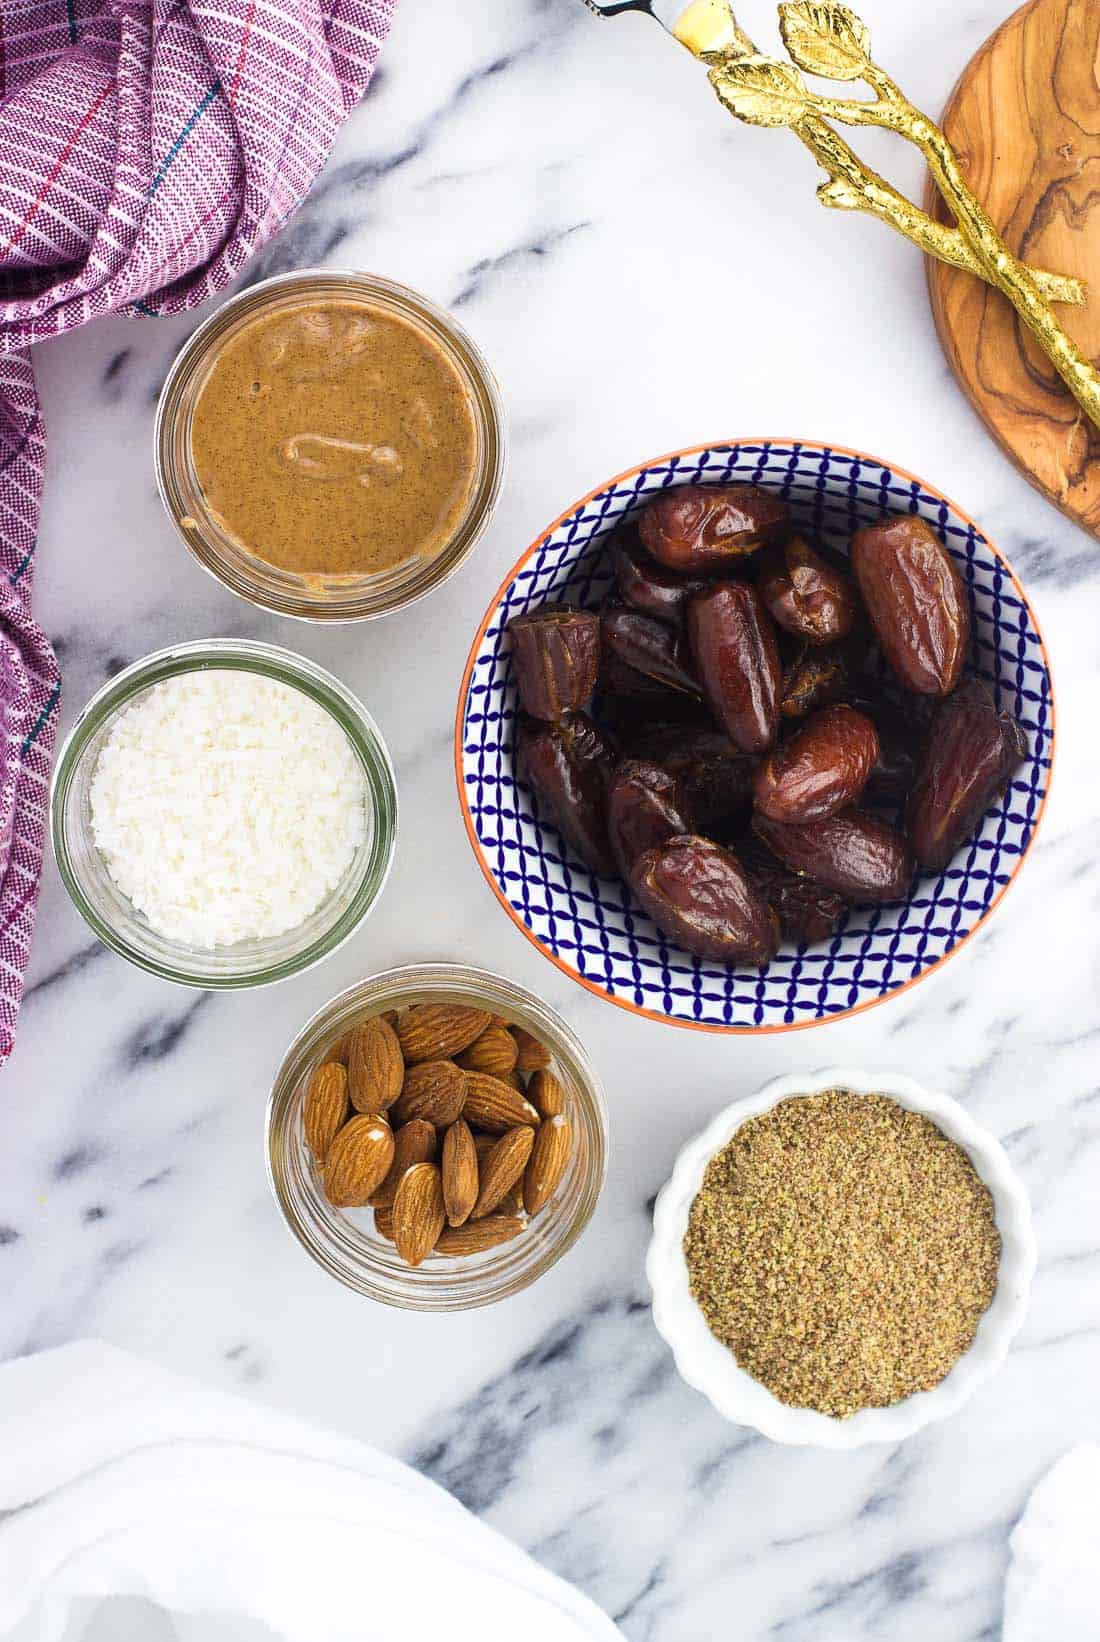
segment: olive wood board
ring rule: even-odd
[[[980,198],[1012,251],[1033,264],[1082,278],[1091,290],[1087,306],[1057,305],[1059,319],[1090,360],[1100,360],[1100,0],[1030,0],[995,32],[970,61],[951,96],[941,123]],[[946,357],[970,402],[1012,461],[1053,503],[1092,534],[1100,537],[1100,432],[1080,410],[1041,349],[1025,331],[1009,301],[975,276],[929,259],[927,274],[934,320]],[[931,181],[925,207],[945,223],[952,218]]]

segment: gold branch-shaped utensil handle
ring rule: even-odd
[[[1100,374],[1060,325],[1051,307],[1051,301],[1083,302],[1088,294],[1080,282],[1031,268],[1011,252],[968,184],[953,148],[935,123],[909,102],[892,79],[871,60],[869,29],[847,6],[827,0],[795,0],[779,7],[781,34],[792,62],[759,54],[739,29],[733,44],[697,52],[709,66],[711,83],[724,106],[739,120],[763,127],[788,127],[802,140],[829,175],[817,195],[827,207],[871,211],[930,253],[979,275],[1010,300],[1089,419],[1100,428]],[[938,224],[863,164],[829,122],[891,130],[919,148],[955,221],[954,230]],[[875,95],[864,101],[819,96],[812,91],[800,71],[833,80],[863,81]]]
[[[922,252],[985,279],[983,266],[959,228],[942,224],[915,205],[861,161],[841,136],[821,117],[807,113],[795,123],[782,118],[767,123],[789,124],[830,178],[817,192],[822,203],[835,209],[862,210],[882,220],[915,243]],[[738,23],[729,0],[583,0],[590,10],[606,18],[632,13],[651,16],[693,54],[719,71],[735,61],[760,56],[755,45]],[[830,36],[829,60],[837,78],[868,61],[866,47],[860,52],[857,41],[869,38],[863,24],[844,8],[817,6],[807,8],[816,14],[843,9],[846,13]],[[1080,305],[1088,299],[1083,281],[1036,267],[1032,272],[1039,290],[1051,301]],[[831,26],[819,19],[815,31],[820,34]]]

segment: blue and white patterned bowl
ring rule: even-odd
[[[512,919],[560,969],[623,1008],[676,1024],[721,1031],[783,1030],[810,1026],[870,1007],[918,980],[954,952],[993,910],[1020,867],[1037,829],[1050,781],[1054,731],[1052,684],[1042,636],[1022,589],[998,550],[960,509],[922,481],[867,454],[805,441],[758,439],[694,448],[652,460],[614,479],[576,504],[534,542],[499,589],[474,640],[461,689],[456,727],[456,773],[467,832],[485,876]],[[1028,732],[1029,754],[1006,794],[941,875],[921,877],[907,902],[853,909],[830,941],[783,949],[765,970],[726,967],[693,957],[665,939],[620,881],[596,876],[566,847],[555,827],[541,818],[531,791],[517,779],[513,750],[517,701],[506,626],[512,616],[554,601],[596,607],[613,581],[604,546],[613,527],[671,484],[750,481],[783,494],[803,531],[843,549],[856,528],[890,513],[916,513],[929,520],[956,560],[970,590],[974,619],[972,670],[987,680]]]

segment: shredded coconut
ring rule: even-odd
[[[117,719],[100,753],[89,789],[93,838],[115,883],[156,931],[172,939],[207,949],[280,934],[301,925],[339,884],[366,834],[366,791],[363,773],[345,733],[329,714],[302,691],[258,674],[222,669],[188,672],[156,684]]]

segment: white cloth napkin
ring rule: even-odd
[[[1066,1453],[1035,1488],[1010,1539],[1011,1561],[1006,1581],[1003,1642],[1100,1642],[1100,1445],[1083,1443]]]
[[[372,1642],[376,1639],[446,1637],[449,1642],[484,1642],[485,1637],[522,1637],[529,1642],[623,1642],[617,1627],[585,1598],[467,1512],[457,1501],[407,1467],[356,1442],[181,1378],[98,1342],[84,1342],[0,1366],[0,1637],[17,1642],[58,1642],[70,1624],[116,1594],[147,1598],[174,1615],[240,1616],[266,1626],[285,1642]]]

